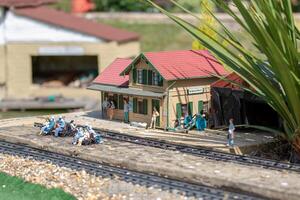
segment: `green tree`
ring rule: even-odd
[[[159,7],[150,0],[146,0],[164,13],[198,40],[217,57],[219,61],[230,68],[247,82],[253,90],[249,90],[254,93],[266,101],[282,118],[284,127],[284,132],[272,130],[275,133],[280,133],[284,138],[290,142],[296,152],[300,155],[300,64],[300,55],[298,49],[298,43],[300,39],[300,33],[295,24],[292,9],[291,1],[287,0],[251,0],[247,6],[243,0],[232,0],[233,6],[229,7],[223,0],[211,0],[218,6],[234,19],[241,27],[245,34],[249,34],[249,39],[257,50],[262,56],[258,57],[241,41],[227,28],[219,21],[215,18],[222,28],[221,32],[213,27],[209,28],[228,43],[228,47],[210,35],[186,21]],[[171,1],[180,7],[177,3],[172,0]],[[237,12],[231,10],[237,8]],[[189,12],[183,8],[184,11]]]

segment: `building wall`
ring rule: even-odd
[[[47,49],[56,48],[67,49],[66,52],[62,52],[62,54],[69,54],[68,49],[77,48],[81,48],[83,51],[82,55],[98,55],[99,72],[103,70],[107,66],[117,57],[132,57],[138,55],[139,51],[139,42],[134,41],[122,44],[119,44],[115,42],[97,44],[97,43],[49,43],[11,43],[7,44],[7,72],[5,78],[7,81],[8,93],[8,97],[18,98],[23,97],[28,97],[44,95],[53,95],[53,92],[63,94],[66,96],[83,96],[81,92],[77,92],[73,94],[73,91],[79,91],[67,88],[53,89],[40,88],[32,84],[32,69],[31,56],[36,56],[41,55],[41,49],[42,48],[49,48]],[[0,61],[0,70],[4,70],[3,63]],[[95,96],[92,91],[87,91],[91,96]],[[3,75],[1,75],[0,80],[3,79]],[[43,56],[46,52],[42,52]],[[86,93],[85,89],[81,89]]]
[[[198,109],[198,101],[202,101],[208,103],[208,106],[210,106],[210,101],[211,97],[210,90],[210,84],[216,81],[218,79],[216,78],[198,78],[200,79],[184,80],[179,80],[175,82],[169,83],[170,85],[173,84],[173,85],[169,91],[169,126],[173,126],[174,122],[177,118],[176,113],[176,105],[179,103],[184,104],[188,104],[189,102],[193,102],[193,115],[201,111],[199,110]],[[205,91],[202,93],[193,94],[189,94],[188,90],[191,89],[197,89],[200,88],[205,88]]]
[[[210,90],[210,85],[214,82],[218,80],[218,79],[214,77],[208,78],[201,78],[185,80],[169,81],[164,81],[163,86],[151,86],[139,84],[133,82],[133,76],[132,71],[129,74],[130,77],[129,82],[129,87],[136,88],[143,90],[157,92],[163,92],[167,95],[161,100],[161,108],[160,113],[161,123],[161,127],[165,128],[169,126],[173,126],[175,119],[177,118],[176,113],[176,105],[179,103],[184,104],[188,104],[189,102],[193,102],[193,114],[200,112],[198,109],[198,101],[203,101],[209,108],[210,104],[210,97],[211,99]],[[141,60],[135,65],[136,69],[150,69],[155,70],[151,66],[147,65],[145,61]],[[195,94],[189,94],[189,89],[196,89],[205,87],[206,91],[200,94],[199,93]]]

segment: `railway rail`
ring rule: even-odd
[[[167,190],[171,191],[176,189],[186,196],[194,197],[198,199],[216,200],[229,199],[254,200],[262,198],[255,196],[227,191],[220,189],[199,185],[188,183],[181,181],[153,175],[132,171],[125,169],[102,164],[64,155],[46,151],[30,147],[24,145],[16,144],[0,141],[0,153],[32,158],[33,159],[50,162],[57,165],[66,167],[71,168],[77,170],[84,170],[89,173],[93,174],[97,176],[106,177],[111,177],[118,176],[122,180],[146,186],[148,187],[151,186],[162,188],[163,190]]]
[[[291,171],[300,172],[300,165],[292,163],[286,163],[274,160],[259,158],[259,157],[240,155],[216,151],[199,147],[192,147],[187,145],[181,144],[176,144],[164,141],[157,139],[152,139],[129,135],[128,134],[103,131],[99,129],[94,128],[95,131],[99,133],[103,137],[108,139],[128,142],[136,144],[168,150],[177,151],[188,154],[192,154],[192,155],[212,160],[219,161],[231,162],[246,165],[257,166],[270,169],[281,170],[287,170]]]
[[[279,161],[267,159],[251,156],[239,155],[228,153],[216,151],[199,147],[190,146],[182,144],[176,144],[164,141],[158,140],[160,139],[145,138],[137,136],[130,135],[123,133],[119,133],[108,131],[104,131],[95,127],[94,130],[98,133],[104,138],[112,140],[127,142],[136,144],[141,145],[163,149],[168,150],[177,151],[188,154],[212,160],[218,161],[231,162],[246,165],[262,167],[264,168],[278,170],[285,170],[297,172],[300,172],[300,165],[298,164],[281,162]],[[35,126],[39,127],[43,125],[39,123],[35,123]]]

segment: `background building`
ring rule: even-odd
[[[14,1],[0,0],[0,98],[15,98],[54,95],[60,94],[71,97],[86,96],[98,96],[93,93],[82,88],[110,63],[117,57],[123,57],[127,58],[134,57],[139,54],[139,37],[136,33],[130,32],[84,19],[47,7],[41,7],[41,5],[55,2],[52,0],[18,0]]]

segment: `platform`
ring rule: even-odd
[[[242,165],[240,164],[222,161],[216,161],[176,151],[165,150],[136,144],[105,139],[103,144],[77,147],[71,144],[72,138],[57,138],[50,136],[39,136],[36,134],[39,130],[33,127],[33,122],[43,122],[45,117],[30,117],[26,118],[0,120],[0,139],[11,142],[27,144],[33,147],[77,157],[101,163],[107,163],[137,171],[158,174],[172,178],[200,184],[222,188],[228,188],[234,191],[244,191],[257,194],[272,199],[300,199],[300,174],[295,172],[271,170],[260,167]],[[147,137],[153,137],[178,143],[181,142],[196,146],[203,146],[211,148],[229,149],[225,147],[226,141],[226,132],[215,133],[208,131],[204,133],[200,133],[192,132],[188,135],[158,131],[145,130],[131,127],[127,124],[122,123],[96,119],[93,113],[82,112],[78,113],[65,114],[66,120],[74,119],[78,123],[83,124],[87,123],[99,128],[112,130]],[[252,141],[264,138],[268,141],[272,140],[267,136],[257,136],[247,134],[237,138],[237,143],[241,145],[256,145],[260,143]],[[249,140],[242,141],[242,137],[248,138]]]
[[[157,130],[133,127],[128,124],[122,122],[116,121],[112,121],[100,119],[100,111],[90,111],[86,112],[69,113],[62,115],[65,116],[67,121],[73,119],[74,119],[76,123],[82,125],[89,124],[96,128],[101,129],[107,131],[112,131],[137,136],[148,138],[156,139],[173,143],[180,144],[186,144],[191,146],[200,147],[226,152],[230,152],[240,154],[247,154],[251,149],[256,147],[259,145],[265,144],[273,141],[274,137],[271,133],[263,132],[236,132],[235,137],[235,149],[227,147],[227,131],[208,130],[201,132],[195,130],[191,131],[187,134],[183,133],[179,133],[169,132],[161,130],[155,129]],[[32,118],[21,118],[20,124],[31,125],[35,122],[42,122],[47,117],[34,117]],[[0,124],[0,126],[8,126],[14,124],[19,124],[17,119],[12,123],[10,123],[6,119]],[[3,123],[7,121],[7,124]]]

